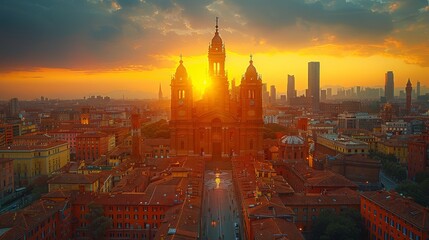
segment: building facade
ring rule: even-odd
[[[312,107],[313,111],[318,111],[320,107],[319,105],[320,103],[320,62],[309,62],[308,65],[308,85],[309,95],[312,99]]]
[[[408,143],[408,156],[407,158],[408,176],[409,179],[414,179],[417,173],[429,170],[429,134],[424,134],[426,135],[416,136],[410,139]]]
[[[386,102],[391,102],[394,98],[394,75],[392,71],[388,71],[385,75],[385,94]]]
[[[412,90],[412,85],[409,78],[408,81],[406,85],[406,114],[409,115],[411,111],[411,106]]]
[[[288,75],[287,88],[287,99],[289,103],[291,98],[295,98],[296,96],[295,83],[295,79],[294,75]]]
[[[1,158],[0,159],[0,167],[1,165],[0,172],[0,198],[2,198],[7,195],[13,192],[14,190],[14,178],[13,163],[13,159]]]
[[[109,135],[101,132],[88,132],[81,134],[76,137],[76,160],[84,160],[90,162],[94,161],[100,158],[100,157],[108,152],[110,139]]]
[[[375,192],[362,192],[361,197],[360,211],[363,219],[363,225],[366,231],[366,235],[367,239],[400,239],[425,240],[429,238],[429,232],[428,209],[415,203],[411,200],[399,195],[398,193],[383,191],[377,191]]]
[[[176,71],[171,81],[171,116],[170,127],[171,133],[170,156],[202,155],[207,154],[218,158],[234,154],[258,154],[262,149],[263,128],[262,109],[262,82],[251,59],[248,68],[241,81],[239,98],[236,100],[232,98],[229,92],[229,84],[225,69],[225,47],[219,34],[218,25],[208,50],[209,74],[209,89],[206,89],[202,99],[198,101],[193,101],[192,82],[181,59]]]
[[[0,148],[0,158],[9,158],[13,159],[14,166],[15,184],[19,186],[29,184],[37,177],[43,175],[50,175],[65,165],[70,161],[70,149],[67,143],[62,141],[51,140],[39,144],[29,145],[14,145]]]

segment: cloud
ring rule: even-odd
[[[420,47],[427,47],[428,26],[429,20],[428,2],[424,0],[373,1],[361,0],[277,0],[273,1],[243,0],[230,1],[216,0],[193,1],[189,0],[115,0],[97,1],[45,0],[41,1],[25,0],[14,1],[0,0],[0,71],[5,71],[43,67],[88,70],[124,68],[130,66],[139,66],[146,69],[169,66],[173,63],[161,56],[201,54],[206,49],[208,42],[213,35],[215,15],[220,17],[221,34],[229,48],[240,53],[274,50],[320,49],[324,46],[337,46],[342,49],[358,48],[349,53],[386,54],[412,60],[415,64],[427,65],[429,61],[426,51],[415,51]],[[390,45],[388,39],[400,42],[400,47]],[[334,51],[319,51],[324,54]],[[368,45],[370,50],[362,50]]]

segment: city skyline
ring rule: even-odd
[[[30,1],[8,2],[0,7],[1,16],[7,21],[2,21],[2,36],[7,36],[1,40],[0,79],[2,101],[15,97],[28,100],[43,97],[67,99],[116,92],[132,92],[139,98],[156,98],[160,84],[165,95],[170,96],[168,86],[181,53],[196,91],[201,90],[208,74],[206,50],[207,40],[213,32],[215,16],[220,16],[219,25],[228,50],[226,54],[228,78],[239,80],[252,53],[266,84],[276,86],[278,93],[286,92],[287,76],[294,75],[296,88],[299,92],[307,88],[307,62],[320,61],[320,87],[342,85],[346,87],[384,85],[384,72],[393,71],[395,75],[395,87],[404,89],[408,78],[416,87],[418,80],[424,89],[429,64],[428,47],[425,38],[428,31],[427,23],[429,9],[428,1],[418,1],[365,2],[359,1],[304,1],[274,2],[269,6],[264,6],[257,2],[250,4],[235,2],[210,1],[194,3],[125,2],[121,1],[93,2],[48,2],[34,4]]]

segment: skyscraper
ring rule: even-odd
[[[408,79],[408,81],[406,85],[406,113],[409,114],[410,114],[411,108],[411,101],[412,89],[412,85],[410,81],[410,79]]]
[[[160,83],[159,87],[158,100],[162,100],[163,99],[163,95],[161,85]]]
[[[419,97],[421,92],[419,91],[421,91],[420,86],[420,81],[418,81],[417,84],[417,97]]]
[[[276,89],[275,85],[271,85],[270,88],[270,101],[271,103],[275,103],[277,98],[276,93]]]
[[[18,116],[20,110],[19,107],[19,103],[18,98],[14,98],[10,99],[8,107],[9,113],[9,117],[17,117],[17,114]]]
[[[394,75],[392,71],[387,71],[385,75],[385,97],[387,102],[389,102],[393,100],[394,98]]]
[[[264,107],[268,106],[269,102],[269,94],[267,86],[267,83],[263,83],[262,86],[262,99],[263,105]]]
[[[327,90],[321,90],[321,99],[322,101],[326,101],[327,97]]]
[[[308,82],[309,96],[313,99],[311,100],[312,104],[312,108],[314,112],[319,110],[320,96],[320,62],[309,62],[308,65]]]
[[[327,88],[327,98],[331,98],[332,96],[332,88]]]
[[[295,79],[294,75],[288,75],[287,90],[287,101],[288,99],[289,103],[291,98],[295,98],[296,97],[295,84]]]

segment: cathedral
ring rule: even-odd
[[[251,57],[248,67],[241,80],[240,86],[236,87],[234,80],[230,91],[229,82],[225,70],[225,46],[219,32],[217,19],[215,33],[208,47],[209,81],[210,88],[205,90],[201,100],[193,101],[192,82],[181,58],[174,75],[171,80],[171,110],[170,129],[171,133],[170,156],[208,155],[216,159],[233,155],[254,155],[261,154],[263,137],[262,96],[262,81],[256,70]]]

